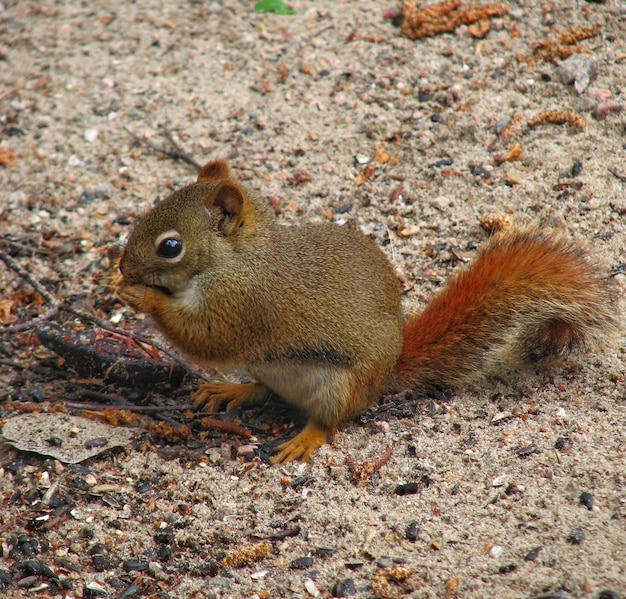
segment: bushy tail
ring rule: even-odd
[[[467,267],[457,272],[424,310],[407,321],[404,328],[404,346],[396,368],[396,383],[399,388],[447,387],[471,383],[487,374],[493,374],[498,368],[515,367],[550,356],[563,356],[573,351],[586,350],[606,343],[618,327],[616,312],[610,301],[607,280],[579,246],[554,233],[531,229],[497,234],[479,251],[475,260]]]

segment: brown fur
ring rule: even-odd
[[[309,423],[300,434],[280,447],[276,461],[306,459],[345,421],[364,411],[388,388],[447,386],[474,381],[500,364],[512,365],[599,344],[615,324],[604,284],[577,245],[534,230],[496,237],[482,250],[472,265],[456,274],[426,310],[403,325],[399,285],[384,254],[371,240],[348,228],[326,225],[291,228],[279,226],[270,208],[232,178],[227,164],[220,161],[206,164],[197,182],[174,193],[146,216],[133,231],[121,259],[120,296],[137,309],[149,313],[172,342],[193,358],[222,370],[246,371],[258,384],[209,383],[200,386],[195,395],[196,402],[214,411],[226,402],[230,408],[266,400],[274,392],[309,414]],[[183,241],[184,253],[169,260],[156,255],[157,240],[171,235]]]

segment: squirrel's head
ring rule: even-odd
[[[236,250],[238,244],[253,231],[254,218],[249,218],[256,208],[247,193],[231,176],[228,164],[222,161],[214,161],[204,166],[196,182],[175,192],[149,212],[134,228],[120,259],[120,270],[126,282],[158,288],[169,295],[184,290],[196,274],[211,270],[212,264],[218,264],[228,254]]]

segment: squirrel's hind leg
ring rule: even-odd
[[[219,410],[223,404],[227,404],[226,409],[229,411],[242,406],[247,406],[257,404],[262,402],[269,398],[271,392],[267,387],[260,383],[245,383],[245,384],[216,381],[201,384],[193,394],[192,399],[197,408],[201,408],[209,412],[215,412]]]
[[[310,419],[303,430],[290,440],[283,443],[277,447],[278,453],[271,458],[273,464],[297,460],[305,461],[309,461],[310,457],[316,450],[327,442],[334,432]]]

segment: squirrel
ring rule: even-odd
[[[278,446],[273,462],[306,460],[333,436],[340,424],[362,413],[386,392],[446,388],[473,383],[503,367],[515,368],[545,358],[604,345],[618,327],[606,280],[582,248],[560,235],[535,228],[495,232],[469,265],[456,271],[422,312],[404,317],[401,308],[401,286],[389,261],[375,242],[354,229],[333,224],[281,226],[270,206],[233,178],[227,161],[206,163],[196,182],[173,193],[144,216],[134,227],[120,258],[119,296],[136,309],[151,315],[167,338],[183,352],[199,362],[225,372],[245,372],[255,382],[237,383],[222,381],[202,383],[192,396],[197,406],[216,412],[224,403],[228,409],[265,401],[274,393],[304,411],[309,418],[301,433]]]

